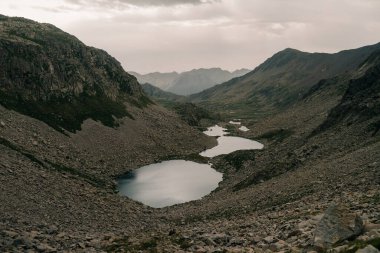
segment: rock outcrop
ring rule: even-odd
[[[380,251],[371,245],[369,245],[364,248],[356,251],[356,253],[379,253]]]
[[[79,130],[82,122],[88,118],[101,121],[104,125],[113,126],[117,125],[114,118],[119,118],[127,116],[132,117],[127,110],[125,104],[132,106],[143,106],[149,101],[144,95],[140,86],[135,77],[125,72],[119,62],[104,51],[87,46],[74,37],[49,24],[43,24],[22,18],[10,18],[2,16],[0,20],[0,92],[1,104],[8,108],[39,119],[59,130],[62,128],[69,131]]]
[[[362,219],[357,215],[351,212],[342,205],[338,204],[333,204],[325,211],[324,215],[318,224],[314,234],[314,246],[322,249],[326,249],[330,248],[337,243],[341,242],[348,239],[353,239],[362,233],[364,227]]]

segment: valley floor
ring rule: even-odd
[[[38,121],[1,108],[2,122],[1,132],[0,187],[1,192],[0,247],[4,252],[31,251],[49,252],[60,251],[91,252],[222,252],[303,251],[313,249],[314,230],[323,213],[333,202],[346,206],[350,212],[359,214],[367,225],[365,233],[356,239],[366,241],[380,237],[380,143],[378,134],[373,136],[364,130],[369,122],[359,123],[351,126],[339,125],[315,135],[310,135],[326,118],[326,111],[338,103],[339,98],[333,98],[320,106],[312,99],[306,103],[258,123],[246,122],[252,131],[241,132],[235,129],[242,137],[262,140],[266,147],[262,150],[236,152],[230,155],[216,157],[212,161],[216,168],[224,173],[224,180],[214,192],[200,200],[161,209],[153,209],[115,194],[114,178],[130,169],[159,160],[168,155],[189,155],[215,145],[215,139],[207,137],[177,120],[176,116],[158,107],[136,112],[137,121],[126,120],[118,130],[104,127],[93,121],[84,122],[83,131],[67,136],[57,133]],[[174,129],[162,129],[159,124],[172,119]],[[355,243],[341,242],[345,245],[355,247]],[[155,122],[147,120],[153,117],[157,118]],[[150,124],[150,128],[143,129],[144,125]]]

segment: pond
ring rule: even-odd
[[[134,200],[141,202],[152,207],[159,208],[198,199],[208,194],[218,186],[218,184],[222,179],[223,175],[212,168],[210,164],[201,164],[189,161],[181,160],[171,160],[142,167],[134,171],[119,179],[119,193],[129,197]]]
[[[118,179],[118,186],[119,194],[140,202],[151,207],[158,208],[191,201],[199,199],[208,194],[218,187],[219,182],[223,180],[223,174],[212,168],[212,164],[202,164],[190,161],[180,160],[171,160],[145,166],[133,171]],[[217,137],[218,145],[213,148],[201,152],[199,155],[210,158],[223,154],[227,154],[237,150],[258,149],[264,148],[262,144],[252,140],[233,136],[226,136],[227,132],[225,128],[216,125],[207,129],[204,134]]]
[[[218,145],[210,149],[204,151],[200,153],[201,156],[208,157],[213,157],[224,154],[228,154],[238,150],[243,150],[262,149],[264,145],[256,141],[244,138],[232,136],[224,136],[227,134],[226,129],[216,125],[208,128],[204,133],[210,136],[221,136],[217,138]],[[233,122],[236,123],[238,122]]]

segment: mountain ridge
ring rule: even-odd
[[[334,54],[320,53],[308,53],[292,49],[285,49],[273,55],[257,67],[252,71],[241,77],[236,78],[203,91],[189,96],[190,101],[196,103],[200,103],[211,110],[215,110],[219,107],[230,110],[231,113],[239,117],[246,113],[254,113],[259,118],[269,114],[277,112],[282,108],[286,108],[299,99],[315,84],[322,79],[330,78],[348,71],[353,70],[369,56],[374,51],[380,48],[380,43],[351,50],[344,50]]]
[[[235,77],[243,75],[251,71],[247,69],[239,69],[231,72],[220,68],[198,68],[187,71],[179,73],[175,72],[171,72],[165,73],[155,72],[142,75],[132,71],[131,73],[135,75],[141,84],[148,83],[157,87],[165,91],[169,91],[178,95],[187,95],[198,92],[207,88],[211,87],[216,84],[229,80]]]

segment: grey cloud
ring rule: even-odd
[[[66,31],[73,34],[89,45],[104,49],[121,61],[126,69],[144,73],[155,71],[182,71],[202,67],[220,67],[231,70],[243,67],[253,68],[279,50],[290,47],[305,51],[332,52],[377,43],[380,39],[380,17],[378,13],[380,6],[380,0],[322,0],[315,2],[300,0],[133,0],[65,0],[60,1],[36,0],[30,2],[29,7],[43,6],[43,8],[26,9],[24,3],[30,0],[0,0],[0,10],[16,5],[18,9],[10,9],[9,13],[55,24]]]
[[[91,0],[64,0],[68,3],[74,4],[77,5],[95,5],[109,7],[113,7],[118,8],[129,5],[140,6],[165,6],[188,5],[196,5],[203,4],[207,3],[220,2],[220,0]]]

